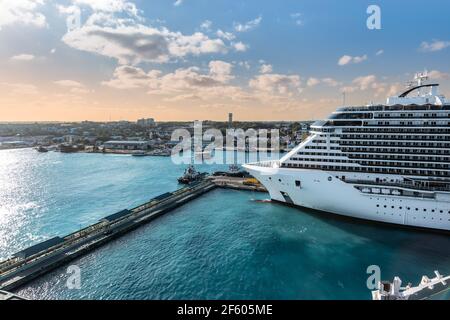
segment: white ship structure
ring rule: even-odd
[[[426,73],[418,73],[415,78],[417,83],[398,96],[388,98],[387,103],[383,105],[372,105],[360,107],[340,107],[326,120],[317,122],[312,125],[309,137],[278,161],[270,161],[247,164],[243,166],[268,189],[272,200],[349,217],[422,228],[450,230],[450,102],[437,92],[439,84],[424,84],[428,78]]]

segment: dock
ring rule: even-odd
[[[173,192],[166,193],[150,200],[146,203],[132,209],[125,209],[104,218],[94,224],[63,237],[55,237],[25,249],[15,254],[11,258],[0,263],[0,290],[12,291],[40,276],[51,271],[60,266],[79,257],[144,224],[216,188],[215,184],[208,180],[204,180]]]
[[[261,184],[259,182],[255,182],[255,178],[243,178],[239,177],[219,176],[208,176],[207,179],[214,183],[217,187],[230,189],[250,191],[263,192],[267,192],[266,188]]]
[[[12,291],[44,274],[49,272],[123,235],[184,204],[216,188],[227,188],[239,190],[266,192],[263,186],[253,179],[223,176],[215,176],[211,175],[200,181],[191,184],[174,192],[165,193],[149,200],[148,202],[131,209],[124,209],[101,219],[94,224],[63,237],[54,237],[45,241],[19,251],[7,260],[0,262],[0,290]]]

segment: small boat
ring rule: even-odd
[[[236,177],[244,178],[249,176],[250,175],[246,172],[241,170],[237,165],[234,164],[229,166],[229,170],[225,172],[223,171],[219,171],[214,173],[213,175],[216,176]]]
[[[78,152],[84,150],[84,147],[82,146],[66,144],[63,144],[59,145],[59,151],[62,153],[73,153]]]
[[[40,147],[36,148],[37,151],[41,153],[45,153],[49,151],[48,149],[42,146],[38,146]]]
[[[203,179],[207,176],[207,173],[201,173],[197,171],[194,167],[195,166],[190,165],[185,171],[183,175],[179,179],[178,177],[178,182],[182,184],[188,184],[199,181]]]
[[[137,157],[143,157],[148,155],[146,152],[142,151],[139,151],[132,153],[132,156]]]

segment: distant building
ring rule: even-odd
[[[72,144],[77,143],[82,141],[82,138],[80,136],[71,134],[70,135],[66,135],[62,138],[64,138],[64,142],[66,142]]]
[[[145,127],[148,126],[153,126],[155,124],[155,120],[152,118],[143,118],[138,120],[137,121],[137,125]]]
[[[233,113],[229,113],[228,118],[228,127],[231,128],[232,128],[233,124]]]
[[[115,141],[111,140],[104,143],[104,147],[107,149],[122,150],[145,150],[149,149],[150,145],[151,144],[147,141]]]

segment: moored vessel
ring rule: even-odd
[[[424,84],[428,78],[426,73],[420,73],[414,78],[418,83],[399,95],[388,99],[386,104],[339,108],[325,120],[318,121],[312,125],[310,135],[298,146],[278,161],[267,161],[245,164],[244,168],[260,181],[268,190],[272,200],[288,204],[361,219],[429,229],[450,230],[450,104],[438,91],[438,84]]]

